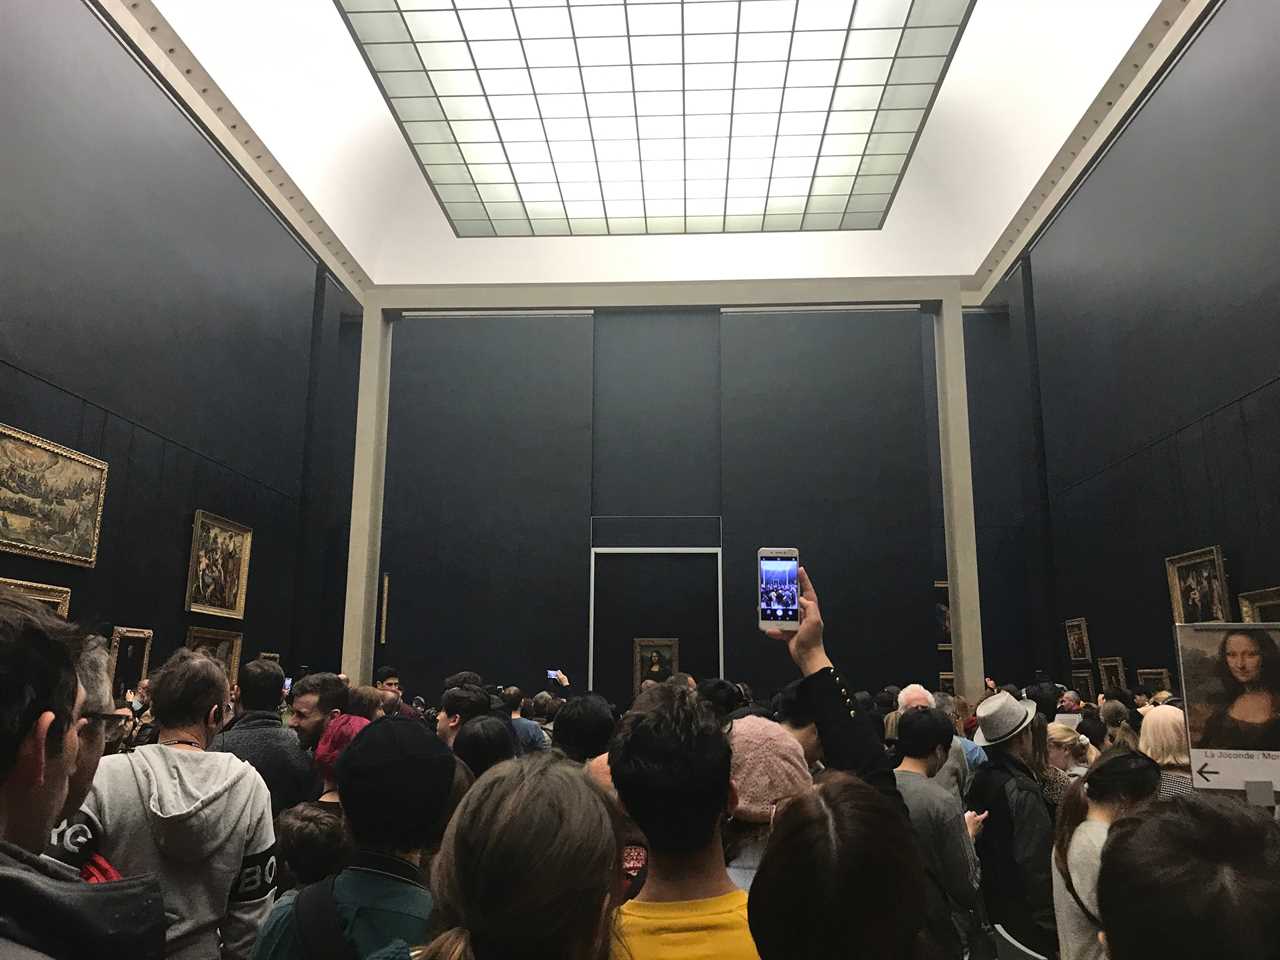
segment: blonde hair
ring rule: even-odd
[[[1167,690],[1162,690],[1155,693],[1151,699],[1151,703],[1158,706],[1164,704],[1169,700],[1173,698],[1173,693]]]
[[[1089,739],[1075,729],[1065,724],[1055,722],[1049,724],[1047,728],[1047,735],[1049,744],[1067,750],[1077,765],[1090,766],[1098,759],[1100,753],[1096,747],[1090,743]]]
[[[1142,725],[1139,745],[1141,751],[1162,767],[1190,768],[1189,747],[1184,712],[1177,707],[1167,704],[1156,707],[1147,714]]]
[[[1117,700],[1105,700],[1100,711],[1100,715],[1107,728],[1108,738],[1111,745],[1122,745],[1134,751],[1139,750],[1139,740],[1131,725],[1127,721],[1129,711],[1125,704]]]

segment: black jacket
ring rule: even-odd
[[[85,884],[73,869],[50,859],[38,857],[8,843],[0,843],[0,957],[42,957],[105,960],[157,960],[165,956],[166,921],[162,896],[157,879],[147,876],[100,884]]]
[[[1058,948],[1051,876],[1053,825],[1040,786],[1023,763],[1000,748],[987,748],[988,761],[977,769],[966,799],[967,809],[990,813],[975,845],[981,863],[983,896],[990,922],[1003,925],[1012,936],[1031,949],[1047,957],[1056,957]]]
[[[230,753],[251,764],[263,778],[270,792],[273,817],[282,811],[302,802],[315,799],[320,795],[322,785],[313,770],[311,757],[302,749],[294,732],[282,725],[279,715],[272,711],[248,711],[237,718],[213,740],[212,750]]]

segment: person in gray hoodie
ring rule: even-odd
[[[230,753],[206,752],[230,713],[228,681],[221,665],[203,654],[184,649],[175,653],[152,683],[153,709],[160,727],[158,743],[102,759],[89,794],[68,831],[76,842],[64,842],[54,855],[75,866],[97,853],[126,877],[153,872],[160,880],[167,920],[166,956],[180,960],[247,959],[260,927],[274,905],[277,865],[270,794],[259,772]]]

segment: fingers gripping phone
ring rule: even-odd
[[[760,548],[758,552],[758,611],[759,629],[764,630],[773,629],[794,630],[799,629],[799,590],[798,579],[799,561],[797,548]]]

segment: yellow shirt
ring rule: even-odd
[[[620,908],[617,915],[617,928],[621,943],[615,939],[612,954],[613,960],[760,960],[748,927],[747,893],[741,890],[713,898],[690,901],[665,902],[629,901]]]

